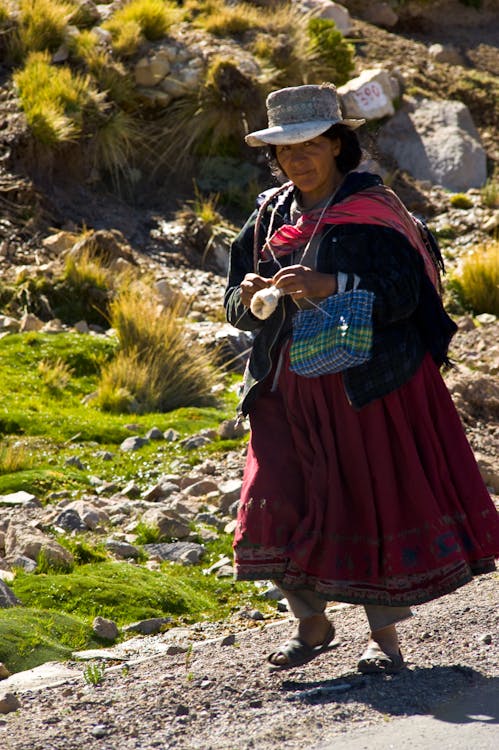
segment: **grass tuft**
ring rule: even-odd
[[[493,209],[499,208],[499,181],[493,178],[489,178],[481,191],[481,195],[482,201],[486,207]]]
[[[67,26],[75,10],[75,6],[70,3],[65,3],[58,0],[19,0],[19,36],[22,47],[25,53],[47,50],[53,52],[63,43]]]
[[[489,313],[499,316],[499,241],[495,240],[486,245],[476,248],[474,252],[463,260],[460,268],[450,280],[450,288],[463,308],[476,314]]]
[[[14,444],[0,446],[0,475],[11,474],[31,469],[35,463],[34,458],[25,445],[19,442],[12,443]]]
[[[167,2],[163,0],[131,0],[112,15],[102,26],[112,34],[114,52],[124,57],[132,56],[138,49],[143,40],[154,41],[164,37],[172,24],[180,18],[180,12],[174,3]]]
[[[115,359],[103,368],[96,404],[106,410],[115,411],[119,408],[132,413],[165,412],[184,406],[209,404],[213,402],[211,391],[216,379],[208,354],[188,336],[183,319],[179,316],[185,313],[185,303],[179,302],[164,311],[159,310],[153,291],[141,285],[131,286],[121,290],[110,306],[111,325],[117,333],[121,349]]]
[[[45,386],[53,395],[58,395],[62,396],[71,379],[73,372],[66,362],[60,358],[53,360],[41,360],[38,365],[38,371]]]
[[[50,54],[46,52],[33,52],[28,58],[24,67],[13,76],[18,89],[22,108],[34,137],[44,145],[55,146],[64,142],[76,140],[82,129],[84,113],[86,109],[97,109],[102,99],[93,86],[88,76],[73,74],[69,68],[52,66],[50,62]]]
[[[460,209],[469,209],[473,207],[473,202],[466,194],[460,193],[454,193],[450,198],[450,203],[452,207]]]

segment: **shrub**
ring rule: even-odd
[[[499,316],[499,241],[494,241],[485,246],[478,247],[475,252],[464,259],[459,270],[451,279],[451,286],[459,301],[465,309],[472,311],[474,314],[489,313]]]
[[[496,179],[490,178],[485,184],[481,191],[481,195],[482,201],[487,207],[492,208],[499,208],[499,183]]]
[[[113,43],[112,41],[113,50],[117,55],[124,58],[131,57],[136,53],[141,45],[144,41],[144,37],[140,25],[137,21],[131,20],[118,24],[114,24],[114,16],[106,24],[106,29],[111,32]]]
[[[94,134],[92,141],[93,164],[95,168],[99,168],[109,174],[115,187],[119,187],[122,180],[133,182],[134,171],[131,163],[135,148],[141,139],[141,134],[137,124],[132,115],[114,107],[101,121]]]
[[[471,199],[465,194],[461,193],[454,193],[450,198],[450,203],[452,207],[462,209],[468,209],[473,207],[473,203]]]
[[[9,474],[26,470],[32,468],[35,463],[34,457],[28,451],[24,444],[17,442],[11,445],[0,446],[0,475]]]
[[[241,34],[256,26],[260,26],[264,23],[262,10],[249,3],[241,2],[234,5],[227,5],[221,0],[208,0],[208,2],[195,2],[187,3],[187,8],[199,13],[196,23],[210,33],[219,36],[228,36]]]
[[[14,75],[14,80],[18,88],[21,104],[29,126],[35,138],[44,145],[52,147],[65,142],[75,140],[82,130],[84,111],[88,109],[96,109],[99,105],[99,96],[93,87],[88,76],[74,75],[68,67],[56,67],[50,64],[50,56],[48,52],[34,52],[29,56],[23,69]]]
[[[45,50],[54,51],[63,43],[66,28],[75,9],[73,5],[69,3],[60,2],[60,0],[20,0],[19,7],[19,35],[22,47],[26,53]]]
[[[72,377],[72,369],[60,358],[53,360],[41,360],[38,365],[38,371],[45,386],[54,395],[59,394],[63,394]]]
[[[206,74],[205,82],[196,94],[178,100],[169,107],[163,121],[157,125],[160,129],[161,146],[157,145],[156,152],[162,153],[162,162],[168,165],[170,169],[179,168],[188,163],[193,157],[213,155],[233,157],[240,156],[244,143],[244,136],[248,129],[256,128],[264,111],[264,93],[260,84],[242,73],[234,62],[223,57],[216,57],[211,62]]]
[[[113,40],[113,47],[117,53],[126,56],[133,55],[137,50],[141,42],[144,38],[150,41],[158,40],[165,35],[172,24],[180,18],[180,12],[174,3],[170,3],[163,0],[131,0],[124,7],[114,13],[112,17],[102,25],[111,33]]]
[[[188,335],[184,322],[180,315],[185,313],[184,305],[180,302],[163,312],[159,312],[153,290],[140,285],[123,289],[110,305],[111,326],[116,330],[120,345],[120,350],[116,358],[103,368],[96,403],[106,410],[145,413],[153,411],[166,412],[182,406],[209,404],[213,402],[211,391],[215,381],[214,371],[207,353]]]
[[[91,61],[99,54],[99,48],[97,36],[90,30],[85,30],[78,34],[73,36],[69,39],[68,44],[70,55],[78,61],[84,62],[88,64]]]
[[[316,79],[323,76],[325,80],[329,80],[338,85],[345,84],[354,68],[353,61],[354,50],[352,45],[347,42],[332,20],[313,18],[308,21],[308,31],[310,38],[310,46],[313,57],[313,74]]]
[[[1,0],[0,3],[0,24],[4,24],[5,22],[9,20],[10,16],[9,8],[5,0]]]

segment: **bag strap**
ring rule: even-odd
[[[341,271],[337,273],[337,294],[342,294],[347,291],[351,291],[357,289],[361,279],[358,275],[350,273],[350,274]]]

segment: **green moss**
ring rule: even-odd
[[[0,661],[4,663],[11,672],[15,672],[30,669],[48,661],[64,660],[69,658],[73,650],[96,647],[100,644],[92,636],[92,628],[79,618],[55,612],[48,613],[36,607],[15,607],[0,610]]]
[[[191,622],[206,617],[222,617],[228,613],[230,606],[220,607],[219,594],[221,589],[244,591],[244,585],[203,575],[201,566],[164,565],[162,572],[151,571],[146,568],[126,563],[103,562],[84,565],[67,574],[19,574],[12,585],[15,595],[26,605],[52,612],[62,612],[88,621],[98,615],[115,620],[120,625],[151,617],[168,616]]]
[[[455,193],[450,198],[450,204],[455,208],[468,209],[473,207],[473,202],[466,194],[460,193]]]

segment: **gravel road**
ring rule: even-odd
[[[118,660],[91,662],[104,673],[99,685],[86,684],[90,663],[73,662],[74,677],[61,686],[18,694],[22,708],[0,719],[0,747],[10,750],[168,750],[297,750],[339,747],[363,729],[377,730],[401,717],[435,717],[470,688],[489,690],[499,684],[498,573],[478,578],[455,593],[415,609],[416,616],[399,627],[408,668],[396,676],[363,676],[355,672],[355,663],[363,648],[368,631],[362,608],[342,604],[328,610],[337,627],[338,644],[302,668],[270,673],[264,656],[293,631],[292,620],[254,622],[240,618],[231,623],[208,624],[141,639],[138,648]],[[165,654],[167,642],[172,653],[183,649],[181,653]],[[469,750],[462,742],[459,750]]]

